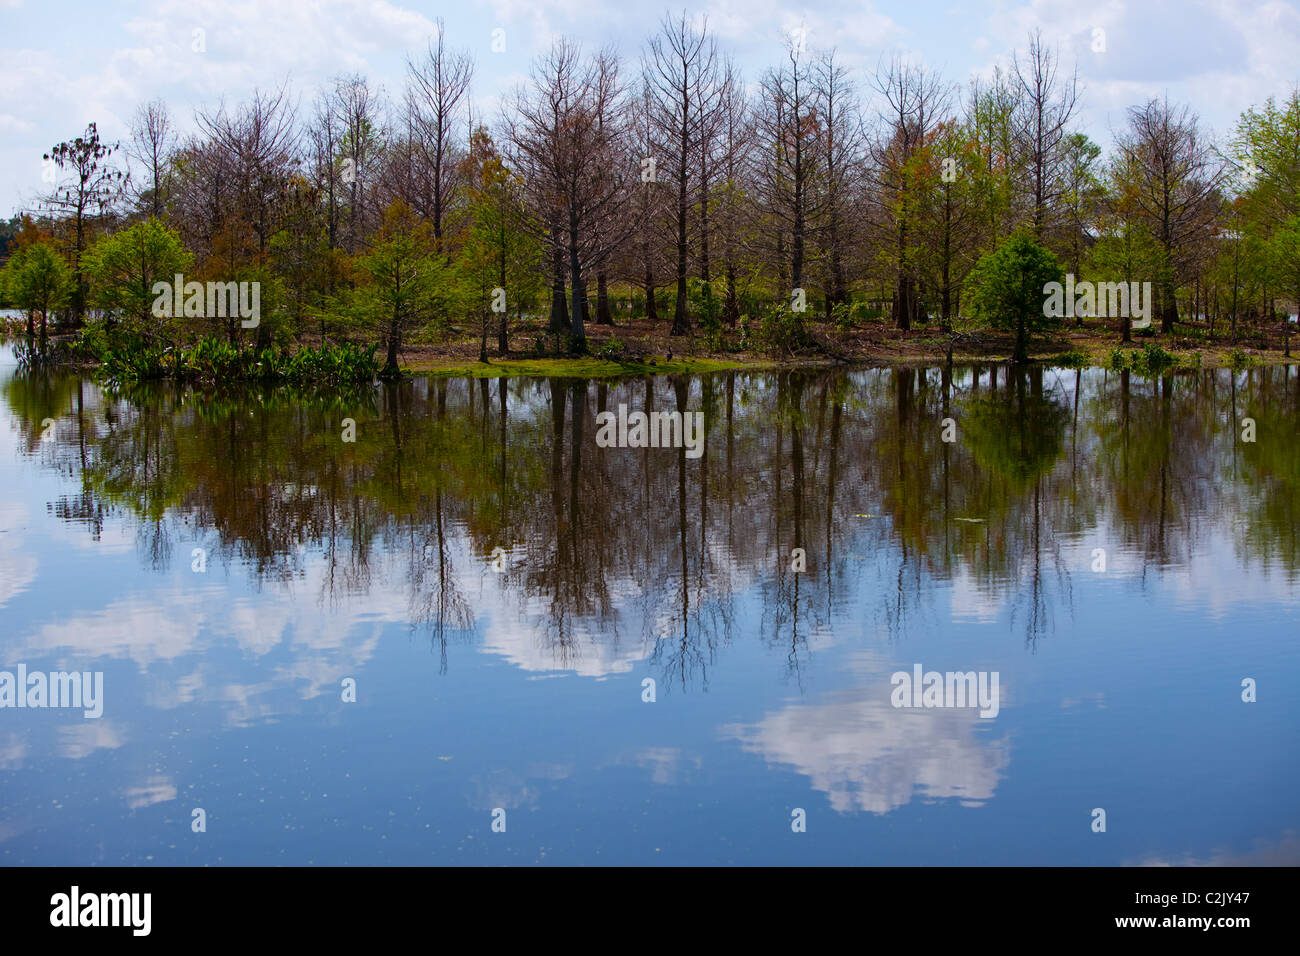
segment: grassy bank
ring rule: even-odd
[[[804,347],[777,353],[742,347],[740,337],[724,335],[710,342],[704,335],[669,336],[666,323],[627,318],[615,326],[587,325],[588,355],[566,358],[544,358],[517,351],[500,358],[489,353],[488,363],[478,362],[479,340],[475,335],[454,333],[441,341],[415,343],[404,352],[402,366],[413,374],[483,377],[526,375],[592,377],[709,372],[732,369],[766,369],[936,364],[947,359],[950,349],[954,363],[1008,363],[1014,346],[1011,336],[985,330],[953,337],[928,327],[905,332],[879,322],[846,330],[815,321],[807,322],[808,340]],[[1116,348],[1126,357],[1117,360],[1130,368],[1143,367],[1157,347],[1168,356],[1168,367],[1241,367],[1297,363],[1300,359],[1285,357],[1281,341],[1266,343],[1244,335],[1238,343],[1207,339],[1204,328],[1181,324],[1173,336],[1135,334],[1131,343],[1120,343],[1118,333],[1098,326],[1070,327],[1030,343],[1030,361],[1055,364],[1116,367]],[[511,340],[522,344],[544,330],[523,325]],[[1300,350],[1299,334],[1293,344]]]
[[[668,336],[666,323],[627,319],[616,326],[588,325],[586,354],[554,358],[521,350],[479,361],[479,339],[467,330],[455,330],[435,341],[415,341],[402,351],[403,374],[470,378],[533,377],[607,378],[652,375],[698,374],[732,370],[772,370],[802,368],[855,368],[940,364],[949,358],[960,364],[1006,364],[1011,358],[1013,339],[987,330],[949,336],[932,327],[903,331],[879,322],[845,330],[811,320],[800,347],[783,351],[761,350],[735,334]],[[49,364],[83,368],[110,382],[125,383],[168,378],[208,385],[239,380],[322,386],[373,381],[379,370],[375,346],[305,340],[299,347],[258,351],[209,338],[175,351],[141,338],[118,337],[111,342],[94,322],[77,335],[53,338],[45,360]],[[1209,339],[1203,327],[1180,326],[1174,335],[1135,334],[1131,343],[1121,343],[1116,332],[1098,327],[1070,327],[1030,343],[1030,361],[1060,366],[1124,368],[1147,373],[1172,368],[1239,368],[1298,363],[1284,354],[1281,343],[1244,335],[1238,344]],[[10,330],[10,341],[17,343],[20,361],[32,354],[25,337]],[[524,324],[511,339],[522,346],[534,331]]]

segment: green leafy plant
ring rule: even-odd
[[[764,352],[775,354],[793,354],[808,346],[809,340],[801,315],[790,310],[785,303],[781,302],[771,306],[762,314],[759,324],[752,337],[755,347]]]
[[[1091,364],[1091,359],[1087,354],[1077,349],[1072,349],[1058,355],[1052,359],[1052,364],[1056,365],[1060,367],[1073,369],[1084,368]]]
[[[1027,231],[1019,230],[996,250],[982,257],[968,277],[969,301],[973,315],[998,328],[1011,329],[1015,335],[1013,362],[1022,363],[1028,360],[1028,342],[1032,336],[1060,323],[1060,316],[1049,316],[1045,307],[1045,285],[1063,280],[1063,271],[1055,255],[1035,242]]]

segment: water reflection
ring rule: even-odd
[[[8,373],[3,388],[16,492],[0,506],[0,605],[12,625],[3,645],[8,662],[121,662],[112,679],[121,705],[101,721],[15,724],[0,735],[0,771],[23,775],[51,759],[133,753],[117,791],[126,811],[180,813],[191,783],[157,739],[170,734],[249,730],[292,719],[314,728],[340,728],[339,681],[362,674],[392,702],[409,681],[420,701],[390,705],[416,716],[448,699],[456,727],[492,709],[491,726],[525,711],[554,736],[531,751],[476,760],[429,753],[428,777],[452,773],[465,811],[502,806],[546,813],[554,788],[593,786],[632,767],[657,788],[692,791],[725,766],[735,781],[774,776],[790,794],[810,786],[838,814],[890,815],[915,799],[994,809],[1008,776],[1047,777],[1047,727],[1131,710],[1088,705],[1140,681],[1113,656],[1078,650],[1082,636],[1183,623],[1183,637],[1214,639],[1200,619],[1258,612],[1251,667],[1286,669],[1297,593],[1300,379],[1292,368],[1164,374],[985,367],[730,374],[617,381],[420,379],[327,398],[278,390],[205,394],[159,386],[110,395],[78,376]],[[887,703],[890,662],[936,658],[1001,669],[1022,713],[988,727],[970,711],[897,711]],[[621,404],[643,411],[703,411],[707,440],[698,460],[681,448],[598,448],[595,415]],[[647,676],[677,723],[648,729],[644,711],[610,712],[606,684],[634,703]],[[566,675],[561,712],[529,712],[523,680]],[[1272,713],[1281,735],[1260,770],[1295,764],[1295,714]],[[1193,676],[1206,681],[1227,665],[1212,649]],[[566,747],[570,719],[589,729],[586,745]],[[1043,672],[1032,670],[1045,642],[1063,642]],[[311,787],[320,771],[297,768],[284,782]],[[1158,851],[1209,854],[1212,848],[1176,842]],[[1240,441],[1243,418],[1256,420],[1257,442]],[[464,730],[482,757],[497,745]],[[356,442],[342,441],[343,419],[356,421]],[[1094,573],[1097,549],[1105,549],[1106,574]],[[794,549],[806,552],[807,571],[795,571]],[[395,710],[375,724],[394,734]]]

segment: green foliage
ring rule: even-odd
[[[1255,359],[1240,348],[1234,346],[1228,354],[1229,364],[1235,370],[1239,370],[1251,367],[1255,364]]]
[[[704,335],[706,347],[709,351],[717,352],[727,350],[728,344],[722,319],[722,301],[715,295],[711,284],[694,277],[688,279],[688,299],[690,312],[697,317],[700,329]]]
[[[885,316],[885,309],[879,304],[874,304],[866,302],[862,302],[855,305],[852,314],[856,322],[877,322],[883,320]]]
[[[375,334],[382,336],[388,346],[383,374],[390,376],[398,374],[397,359],[405,336],[464,304],[465,291],[456,279],[454,267],[434,251],[434,237],[430,223],[421,219],[404,203],[398,199],[385,210],[382,225],[371,241],[368,251],[357,258],[357,262],[366,281],[350,296],[351,318]]]
[[[1064,368],[1077,369],[1089,367],[1092,363],[1090,357],[1079,349],[1071,349],[1054,357],[1051,361],[1053,365]]]
[[[1285,221],[1276,231],[1268,242],[1268,254],[1271,271],[1285,292],[1295,300],[1298,309],[1300,309],[1300,212]]]
[[[154,283],[167,283],[169,299],[174,276],[189,269],[193,258],[184,248],[180,238],[175,232],[152,218],[100,239],[82,257],[82,267],[90,282],[90,304],[125,321],[136,323],[140,331],[153,331],[173,338],[174,325],[184,322],[184,317],[162,318],[152,315],[152,307],[158,297],[154,290]]]
[[[969,276],[967,284],[968,303],[974,316],[997,328],[1014,329],[1016,336],[1014,362],[1027,362],[1027,344],[1031,336],[1059,324],[1059,317],[1048,316],[1044,307],[1046,283],[1063,281],[1063,271],[1055,255],[1033,241],[1027,231],[1019,230],[997,249],[981,258]]]
[[[1177,358],[1154,342],[1149,342],[1144,344],[1142,351],[1136,357],[1140,364],[1137,368],[1145,373],[1156,374],[1165,369],[1177,364]]]
[[[172,349],[157,343],[135,341],[119,336],[113,345],[101,345],[97,356],[100,377],[110,384],[122,385],[169,377],[184,381],[212,385],[238,381],[330,386],[372,381],[380,369],[375,357],[377,346],[327,345],[317,348],[302,348],[292,353],[271,348],[259,350],[240,349],[223,339],[207,336],[188,348]]]
[[[0,287],[3,291],[3,299],[17,308],[28,313],[41,313],[43,331],[50,312],[67,304],[73,290],[74,281],[69,268],[60,255],[49,245],[38,242],[13,253],[6,262],[4,269],[0,271]]]
[[[1119,371],[1129,370],[1142,375],[1157,375],[1166,370],[1179,364],[1178,358],[1154,342],[1146,342],[1140,350],[1126,350],[1116,347],[1111,352],[1108,365],[1114,370]]]
[[[12,255],[0,272],[0,300],[42,319],[57,311],[93,325],[79,340],[36,350],[84,361],[109,354],[125,376],[208,374],[249,360],[219,359],[204,337],[223,336],[229,347],[288,357],[303,341],[378,344],[386,373],[394,373],[404,344],[441,342],[508,332],[505,316],[524,326],[530,343],[553,279],[547,248],[554,188],[511,167],[486,128],[477,126],[449,169],[457,193],[435,239],[429,216],[398,201],[376,208],[370,188],[382,178],[417,174],[419,160],[400,135],[390,139],[364,115],[310,163],[277,165],[264,181],[241,174],[212,187],[203,143],[187,145],[169,156],[169,201],[160,207],[186,238],[152,218],[120,229],[97,197],[120,179],[95,131],[56,148],[52,157],[65,172],[88,169],[92,213],[71,230],[73,208],[56,203],[54,216],[0,223],[0,257]],[[1061,321],[1044,313],[1044,284],[1059,280],[1063,262],[1083,281],[1151,281],[1162,298],[1170,287],[1180,303],[1190,298],[1217,317],[1202,329],[1195,318],[1178,329],[1180,340],[1214,337],[1217,318],[1232,316],[1232,342],[1257,345],[1258,317],[1272,303],[1300,302],[1300,152],[1300,90],[1244,113],[1231,149],[1237,173],[1209,198],[1193,232],[1160,241],[1145,197],[1142,164],[1102,163],[1101,149],[1081,133],[1063,133],[1040,241],[1013,226],[1029,219],[1026,158],[1015,142],[1023,92],[1001,79],[975,90],[967,108],[937,121],[919,142],[889,154],[874,175],[881,221],[869,232],[850,215],[862,188],[826,167],[805,184],[820,198],[807,207],[806,276],[816,286],[833,276],[854,299],[829,308],[825,325],[843,337],[892,315],[891,297],[903,291],[913,322],[946,311],[943,333],[950,347],[977,322],[1014,333],[1016,362],[1026,361],[1030,340]],[[690,256],[707,240],[735,282],[736,312],[750,316],[732,329],[722,281],[688,280],[688,306],[709,352],[747,349],[791,357],[813,344],[811,313],[794,314],[784,298],[794,254],[784,216],[745,195],[753,180],[745,175],[717,195],[708,237],[692,230]],[[155,317],[153,287],[178,272],[191,279],[259,282],[262,320],[255,330],[241,329],[237,318]],[[635,237],[603,266],[633,315],[644,315],[644,292],[625,283],[647,262],[661,264],[669,238],[660,231],[664,210],[649,203]],[[1164,368],[1167,354],[1159,350],[1118,356],[1126,368]],[[581,345],[556,335],[536,346],[538,355],[568,354]],[[367,173],[351,190],[338,188],[345,161]],[[1125,339],[1154,344],[1158,332],[1126,328]],[[496,287],[506,290],[506,315],[489,311]],[[669,319],[671,287],[661,286],[660,319]],[[604,239],[580,233],[580,246],[593,253]],[[66,263],[40,237],[57,235]],[[1072,350],[1056,360],[1075,367],[1083,360]],[[178,371],[185,361],[196,361],[204,371]],[[85,305],[110,317],[101,326]]]
[[[537,300],[545,284],[543,274],[538,267],[542,258],[542,248],[531,225],[521,178],[507,166],[485,129],[481,127],[474,131],[467,163],[470,173],[469,225],[465,244],[458,255],[455,280],[461,285],[460,303],[437,313],[442,317],[459,307],[476,321],[484,340],[498,328],[505,316],[489,312],[489,304],[496,288],[506,291],[506,314],[519,312],[525,304]]]
[[[962,415],[963,441],[980,467],[1001,477],[1018,493],[1050,471],[1062,451],[1065,426],[1069,419],[1069,412],[1062,404],[1045,395],[1026,394],[1023,381],[1017,381],[1015,388],[996,396],[975,398],[965,404]]]
[[[830,313],[830,320],[839,332],[849,332],[855,327],[854,308],[851,302],[840,302],[832,307]]]
[[[1075,278],[1080,281],[1145,281],[1154,279],[1164,270],[1163,254],[1155,240],[1131,218],[1115,215],[1101,219],[1101,233],[1083,261],[1084,274]]]
[[[792,355],[807,347],[810,341],[801,315],[790,310],[787,302],[780,302],[768,307],[763,313],[756,330],[752,330],[752,345],[759,350],[771,354],[781,354]]]
[[[720,328],[722,311],[721,302],[714,294],[711,283],[692,277],[688,279],[687,293],[690,312],[696,316],[702,329],[707,330]]]
[[[1245,195],[1248,220],[1254,225],[1282,219],[1286,213],[1294,213],[1296,197],[1300,190],[1300,154],[1295,147],[1300,138],[1300,88],[1294,88],[1280,106],[1272,96],[1261,107],[1248,109],[1241,116],[1233,145],[1233,153],[1239,165],[1238,173],[1252,172],[1252,177],[1238,176],[1238,187]]]

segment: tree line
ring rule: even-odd
[[[1076,127],[1083,91],[1076,72],[1037,33],[990,77],[959,86],[929,68],[895,55],[868,71],[851,70],[835,49],[811,49],[795,34],[776,65],[747,80],[704,22],[668,14],[634,59],[561,38],[533,62],[527,79],[503,96],[496,116],[474,113],[472,54],[449,45],[443,29],[408,63],[403,87],[392,96],[359,74],[339,77],[305,104],[287,86],[198,110],[186,136],[162,100],[139,106],[126,144],[104,142],[95,125],[42,157],[56,184],[35,213],[14,218],[1,240],[0,297],[26,314],[26,333],[42,353],[51,329],[74,332],[94,349],[149,354],[143,373],[203,340],[239,353],[346,342],[382,348],[388,374],[409,344],[475,334],[481,358],[510,352],[512,333],[541,332],[527,347],[556,352],[585,351],[588,324],[614,325],[625,317],[660,323],[673,335],[702,335],[710,351],[751,348],[795,351],[810,344],[813,323],[830,337],[875,323],[956,336],[986,323],[1017,322],[1017,357],[1026,317],[1008,314],[1007,276],[1019,261],[1102,281],[1151,281],[1160,334],[1208,340],[1281,326],[1300,300],[1300,87],[1243,113],[1231,138],[1215,143],[1190,107],[1159,98],[1131,107],[1109,154]],[[153,286],[179,273],[188,281],[259,281],[263,314],[254,329],[232,316],[157,316]],[[1125,342],[1132,330],[1124,317],[1111,328]]]

